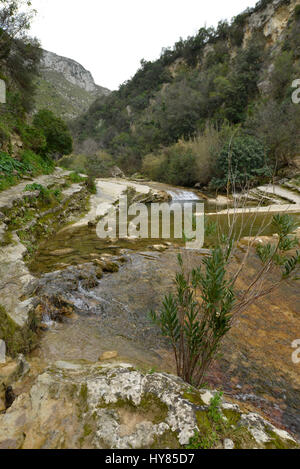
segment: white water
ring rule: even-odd
[[[90,298],[97,301],[100,304],[104,302],[105,303],[109,305],[112,302],[116,304],[129,313],[131,313],[131,312],[127,305],[124,304],[112,298],[109,301],[104,298],[97,295],[94,292],[85,290],[79,282],[78,291],[79,293],[85,297]],[[83,300],[82,299],[73,297],[74,299],[74,304],[81,309],[86,308],[91,309],[91,308],[88,303]]]
[[[50,328],[52,326],[56,323],[55,322],[51,320],[50,315],[48,313],[44,313],[42,317],[42,321],[46,326]]]
[[[175,189],[171,191],[166,191],[171,195],[173,202],[174,200],[181,201],[200,200],[199,198],[194,192],[180,189]]]

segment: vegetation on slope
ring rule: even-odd
[[[90,105],[94,102],[96,98],[102,95],[106,95],[110,92],[106,89],[101,87],[97,87],[97,91],[93,92],[87,91],[77,85],[72,83],[65,78],[62,73],[52,70],[42,69],[40,74],[36,79],[35,106],[36,110],[48,109],[60,117],[67,120],[73,119],[86,112]]]
[[[28,116],[34,105],[35,80],[38,73],[41,55],[38,41],[29,37],[27,33],[34,12],[29,10],[27,14],[22,11],[24,7],[30,7],[30,2],[19,0],[0,0],[0,78],[5,81],[7,90],[6,97],[6,104],[0,104],[0,190],[3,190],[15,184],[25,175],[33,176],[44,173],[50,173],[54,168],[53,157],[72,152],[72,138],[65,124],[61,119],[57,118],[49,111],[40,111],[35,117],[32,124],[29,123]]]
[[[292,81],[300,76],[300,22],[299,7],[295,8],[282,38],[270,47],[261,27],[253,30],[250,39],[244,35],[250,16],[264,10],[272,1],[262,0],[253,9],[249,9],[229,22],[221,21],[217,28],[201,28],[196,35],[185,40],[180,39],[172,49],[164,49],[159,59],[153,62],[141,61],[141,66],[134,77],[110,95],[93,103],[88,112],[75,121],[72,128],[80,143],[92,138],[99,147],[110,153],[114,161],[129,173],[143,170],[146,175],[162,181],[190,185],[200,182],[205,185],[212,180],[215,187],[223,188],[227,178],[225,164],[218,165],[229,143],[237,137],[237,145],[248,148],[250,154],[263,147],[264,158],[258,158],[255,176],[261,177],[276,171],[289,162],[299,150],[299,139],[300,107],[291,103]],[[283,0],[273,7],[282,8],[290,4],[291,0]],[[246,161],[243,170],[246,175],[251,170]],[[215,134],[214,144],[210,146],[212,130]],[[204,162],[209,163],[204,172],[200,169]]]

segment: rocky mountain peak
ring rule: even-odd
[[[42,69],[46,69],[57,72],[62,73],[65,78],[71,83],[78,86],[86,91],[91,92],[97,91],[97,86],[94,81],[92,74],[87,70],[80,64],[74,60],[64,57],[58,55],[54,53],[45,50],[43,53],[42,64]]]

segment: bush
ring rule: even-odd
[[[20,157],[21,161],[28,169],[33,175],[46,174],[51,174],[55,167],[53,162],[50,158],[41,156],[36,154],[30,150],[26,150],[21,153]]]
[[[194,138],[187,141],[182,140],[168,148],[165,149],[156,154],[149,154],[144,157],[143,161],[142,172],[151,179],[177,185],[183,185],[190,186],[195,184],[196,182],[205,185],[209,182],[213,174],[213,167],[214,169],[216,155],[218,155],[223,145],[224,139],[227,134],[228,130],[224,125],[221,131],[216,130],[213,126],[208,125],[203,133]]]
[[[10,149],[10,134],[8,129],[5,125],[4,123],[0,122],[0,151],[6,151]]]
[[[87,179],[83,177],[77,172],[74,172],[72,173],[68,176],[68,179],[73,183],[80,183],[85,181]]]
[[[190,186],[196,183],[195,171],[196,167],[196,158],[191,148],[184,148],[181,143],[179,143],[169,148],[167,148],[157,155],[147,155],[144,161],[143,170],[146,176],[156,180],[176,185],[181,185]]]
[[[96,154],[88,157],[87,156],[86,167],[86,171],[89,176],[96,178],[103,177],[107,177],[111,176],[111,169],[115,163],[111,155],[105,151],[101,151]]]
[[[74,171],[78,173],[82,173],[82,174],[86,173],[86,165],[87,157],[86,155],[78,154],[70,154],[72,155],[67,155],[61,158],[58,163],[61,167],[65,169]]]
[[[296,20],[299,20],[300,18],[300,5],[296,5],[295,8],[294,13]]]
[[[235,240],[231,235],[227,238],[224,234],[210,252],[209,256],[202,258],[201,265],[190,272],[190,259],[184,264],[182,256],[178,255],[179,269],[175,281],[176,288],[175,293],[171,292],[165,296],[160,313],[151,312],[151,318],[168,340],[173,349],[177,368],[177,374],[185,381],[197,387],[203,385],[206,374],[219,351],[221,343],[232,327],[233,321],[257,300],[273,292],[280,284],[288,279],[297,280],[299,274],[300,254],[299,250],[294,255],[294,248],[300,244],[297,238],[291,236],[296,226],[295,221],[288,214],[273,216],[273,224],[278,236],[275,245],[269,244],[259,245],[257,252],[261,262],[251,281],[248,288],[241,290],[239,286],[239,280],[243,271],[248,269],[247,258],[246,254],[238,272],[233,268],[231,262],[237,254]],[[218,419],[215,409],[211,408],[210,417]],[[277,277],[275,282],[273,277],[269,278],[270,272]]]
[[[254,137],[246,135],[241,135],[226,143],[217,159],[216,171],[217,177],[211,181],[211,186],[220,189],[227,189],[229,183],[235,188],[243,188],[257,181],[258,177],[263,175],[267,171],[264,145]]]
[[[60,166],[66,169],[72,170],[78,173],[86,174],[94,178],[107,177],[111,177],[111,169],[115,164],[113,157],[108,153],[104,151],[100,151],[94,155],[76,155],[64,156],[59,162]]]
[[[86,186],[88,190],[91,194],[96,194],[97,192],[97,187],[95,181],[95,180],[92,176],[88,176],[88,177],[85,182]]]
[[[299,132],[300,122],[300,106],[289,102],[280,103],[274,100],[270,100],[254,109],[246,124],[247,131],[261,140],[268,149],[268,158],[271,165],[279,169],[284,165],[288,164],[292,161],[293,157],[299,154],[300,144],[300,136]]]
[[[4,190],[17,183],[24,174],[29,173],[34,176],[41,174],[50,174],[54,170],[54,166],[52,161],[44,158],[43,157],[32,152],[32,151],[27,150],[22,152],[20,156],[20,160],[13,158],[8,154],[0,151],[0,191]]]
[[[152,180],[156,181],[160,181],[164,180],[162,172],[163,165],[164,167],[166,160],[165,154],[161,153],[157,155],[153,154],[149,154],[144,157],[142,167],[142,171],[146,176]]]
[[[41,184],[33,183],[34,184],[30,184],[25,187],[24,191],[34,192],[35,191],[39,191],[40,193],[39,197],[40,197],[43,202],[44,203],[48,205],[52,204],[51,203],[59,201],[61,196],[61,191],[57,189],[49,189],[42,185]]]
[[[25,126],[21,131],[21,135],[23,142],[27,148],[38,154],[42,155],[45,154],[47,143],[46,138],[44,134],[41,130],[31,126]]]
[[[53,157],[54,156],[61,156],[70,154],[72,151],[72,138],[67,126],[63,120],[55,116],[51,111],[47,110],[41,110],[34,116],[33,123],[34,127],[43,133],[46,139],[46,147],[45,149],[46,153]]]
[[[282,51],[280,55],[276,59],[274,63],[274,68],[271,74],[272,93],[275,99],[282,101],[287,95],[290,90],[291,85],[293,80],[293,73],[294,69],[293,60],[293,52]]]

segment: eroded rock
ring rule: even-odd
[[[209,406],[205,405],[202,399],[206,392],[193,389],[177,377],[163,373],[145,374],[135,369],[129,364],[86,365],[75,363],[57,362],[37,378],[29,392],[19,395],[7,412],[0,416],[0,448],[104,448],[127,449],[150,448],[184,448],[196,434],[204,438],[200,417],[204,415],[207,420]],[[229,421],[232,436],[232,421],[238,429],[252,436],[248,438],[252,447],[262,448],[273,443],[288,447],[298,446],[296,441],[287,433],[277,429],[271,424],[256,414],[244,414],[238,406],[222,401],[220,412],[236,412],[236,416]],[[231,448],[235,446],[234,436],[216,442],[216,447]],[[224,423],[228,420],[224,415]]]
[[[0,340],[0,364],[6,363],[6,345],[4,341],[2,340]]]
[[[118,357],[118,352],[116,351],[106,351],[108,352],[104,352],[99,358],[99,361],[104,361],[114,359]]]

